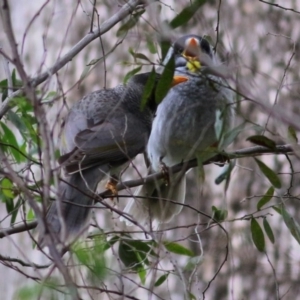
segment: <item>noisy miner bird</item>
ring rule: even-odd
[[[160,171],[165,167],[170,167],[197,157],[200,163],[210,158],[226,146],[223,138],[225,133],[230,129],[233,117],[233,93],[227,87],[226,81],[217,75],[217,68],[220,63],[207,40],[197,35],[186,35],[177,40],[166,56],[166,61],[174,55],[175,63],[175,75],[186,77],[186,81],[172,87],[158,107],[147,147],[148,156],[151,163],[151,173]],[[169,174],[169,185],[161,181],[144,184],[137,192],[123,211],[131,216],[137,221],[144,225],[149,224],[152,219],[161,222],[168,222],[183,209],[181,204],[185,201],[186,183],[185,174]],[[130,225],[127,219],[126,224]]]
[[[98,183],[109,174],[118,174],[117,170],[132,159],[138,154],[144,151],[149,137],[153,118],[153,114],[157,106],[155,102],[153,90],[143,110],[141,104],[145,86],[151,73],[144,73],[133,76],[126,85],[122,84],[110,89],[104,89],[96,91],[87,95],[72,107],[66,119],[63,131],[63,138],[61,144],[61,156],[59,161],[67,174],[65,180],[60,182],[57,195],[61,201],[57,201],[51,205],[46,218],[49,229],[41,234],[40,239],[41,245],[45,246],[46,233],[52,233],[55,243],[64,242],[74,237],[78,237],[84,230],[89,220],[93,200]],[[156,74],[156,84],[160,76]]]

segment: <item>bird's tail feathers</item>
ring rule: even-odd
[[[61,181],[59,185],[58,192],[59,201],[52,203],[47,213],[46,219],[48,228],[45,233],[40,233],[40,246],[42,247],[46,246],[45,242],[47,235],[47,231],[50,231],[54,234],[50,235],[55,238],[55,244],[59,243],[69,241],[77,237],[87,229],[87,224],[90,220],[91,210],[90,206],[94,203],[93,198],[98,184],[109,172],[109,166],[97,166],[71,175],[66,178],[65,182]]]
[[[182,209],[182,203],[184,203],[186,188],[186,178],[184,175],[179,181],[171,178],[169,185],[166,185],[164,181],[160,180],[159,181],[146,183],[138,188],[134,195],[134,196],[126,206],[124,212],[131,216],[136,221],[142,225],[149,225],[151,221],[165,222],[169,222],[175,215],[179,214]],[[121,220],[125,221],[127,226],[133,225],[134,224],[124,217]]]

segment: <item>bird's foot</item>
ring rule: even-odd
[[[227,163],[230,163],[230,159],[226,154],[225,152],[221,152],[223,153],[219,153],[216,157],[215,155],[215,161],[214,163],[219,166],[222,167]]]
[[[107,183],[106,183],[105,187],[106,189],[111,191],[112,195],[110,198],[112,202],[113,200],[114,202],[114,197],[118,196],[117,183],[118,185],[118,177],[114,176],[111,176]]]
[[[170,183],[169,169],[164,162],[163,163],[161,159],[160,163],[160,167],[163,177],[164,182],[167,187]]]

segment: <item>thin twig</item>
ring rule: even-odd
[[[33,263],[27,263],[20,259],[4,256],[0,254],[0,260],[3,261],[15,262],[20,264],[21,266],[25,267],[29,267],[39,269],[44,269],[49,267],[50,265],[51,264],[44,265],[40,265]]]
[[[295,13],[300,14],[300,12],[295,10],[292,8],[290,8],[284,7],[278,4],[262,0],[260,0],[258,1],[269,5],[272,6],[288,11],[294,12]]]
[[[219,3],[217,13],[217,23],[215,31],[216,31],[216,42],[214,48],[213,46],[213,50],[216,54],[217,48],[218,43],[219,41],[219,32],[220,16],[220,12],[221,8],[222,0],[219,0]]]
[[[266,129],[270,118],[272,114],[272,111],[275,106],[278,102],[279,94],[283,86],[284,81],[286,77],[287,73],[288,70],[295,55],[295,50],[296,46],[294,41],[290,38],[285,36],[282,37],[286,38],[289,39],[292,41],[293,41],[293,51],[284,70],[283,75],[279,84],[279,86],[276,92],[275,98],[274,102],[272,106],[272,109],[269,114],[265,125],[263,133],[264,133]],[[281,38],[282,36],[280,34]],[[280,35],[276,35],[278,36]]]
[[[282,154],[293,153],[293,145],[278,145],[275,149],[272,150],[266,147],[258,146],[242,149],[218,155],[211,159],[203,163],[203,165],[219,162],[223,162],[225,158],[232,159],[236,158],[240,158],[252,156],[258,156],[264,154]],[[147,182],[152,182],[164,178],[165,174],[163,172],[159,172],[150,175],[144,178],[119,183],[116,188],[119,191],[133,187],[139,186]],[[33,229],[37,226],[37,222],[33,221],[25,224],[20,225],[5,229],[0,230],[0,238],[4,238],[5,236],[14,234],[22,232]],[[197,166],[197,160],[194,159],[186,163],[181,163],[170,168],[170,172],[175,173],[182,171],[183,167],[187,170],[193,168]],[[99,199],[98,201],[102,203],[100,199],[107,198],[113,196],[111,191],[106,191],[98,195]],[[119,213],[121,212],[113,207],[114,212]],[[86,207],[85,204],[81,206]],[[70,203],[65,201],[63,202]],[[71,204],[75,205],[74,203]]]
[[[32,87],[36,87],[57,72],[62,68],[70,61],[83,49],[99,36],[104,34],[126,17],[131,14],[134,10],[142,1],[140,0],[130,0],[114,15],[103,23],[95,32],[89,33],[84,37],[76,44],[72,48],[69,52],[68,52],[61,58],[51,67],[45,72],[35,77],[30,80],[30,84]],[[4,116],[11,107],[9,105],[13,97],[9,98],[6,98],[4,102],[0,108],[0,119]],[[21,94],[21,90],[17,90],[17,95]],[[2,0],[6,2],[8,0]],[[20,74],[20,75],[22,79],[22,75]]]

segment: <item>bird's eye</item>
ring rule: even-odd
[[[182,54],[184,50],[185,49],[181,46],[177,44],[175,44],[174,47],[174,53],[177,54]]]
[[[201,49],[208,54],[211,55],[211,48],[209,43],[206,39],[202,38],[201,43]]]

